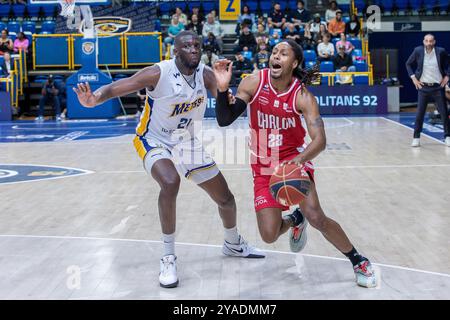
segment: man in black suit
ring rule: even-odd
[[[418,105],[415,124],[414,137],[411,147],[420,147],[420,134],[422,130],[425,112],[429,99],[433,99],[443,120],[445,143],[450,148],[450,134],[448,114],[445,99],[444,87],[448,83],[450,74],[450,69],[447,52],[444,48],[434,46],[436,42],[433,34],[428,34],[424,37],[423,46],[416,47],[406,63],[406,67],[409,75],[418,91]],[[417,65],[416,72],[413,71],[413,64]]]

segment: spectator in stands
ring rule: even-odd
[[[339,46],[343,45],[345,48],[345,53],[350,54],[351,54],[354,49],[355,48],[351,42],[347,41],[345,33],[341,33],[340,38],[340,39],[336,44],[336,48],[337,50]]]
[[[2,65],[1,66],[1,77],[9,78],[11,70],[13,67],[13,66],[9,52],[5,52],[3,56],[4,57],[4,61]]]
[[[345,51],[345,46],[342,44],[338,46],[338,54],[334,57],[333,62],[334,68],[336,72],[352,72],[356,71],[355,65],[354,67],[351,55],[347,54]],[[347,84],[352,83],[352,76],[338,76],[336,82],[336,83],[343,84]]]
[[[272,35],[272,36],[269,41],[270,47],[272,48],[280,42],[281,42],[281,31],[275,30]]]
[[[8,30],[4,29],[1,33],[0,44],[0,55],[2,55],[6,52],[11,53],[13,52],[14,46],[13,42],[8,36],[9,33]]]
[[[214,13],[213,15],[212,12],[208,14],[207,18],[207,22],[204,24],[203,29],[203,38],[207,38],[209,33],[212,32],[214,35],[217,43],[219,47],[219,51],[222,52],[223,48],[223,43],[222,39],[223,35],[223,31],[221,26],[219,22],[215,20]]]
[[[263,31],[269,33],[268,25],[267,24],[265,20],[264,21],[264,16],[258,16],[257,21],[253,26],[252,28],[252,32],[254,33],[259,32],[259,25],[261,24],[263,27]]]
[[[313,17],[313,20],[310,25],[310,30],[314,38],[321,30],[321,26],[323,26],[325,29],[326,32],[327,25],[325,21],[321,21],[321,17],[319,13],[315,13]]]
[[[303,36],[301,33],[300,36],[300,43],[304,51],[305,50],[315,50],[316,45],[314,41],[313,36],[310,31],[310,25],[308,24],[305,25]]]
[[[178,33],[185,29],[183,24],[179,22],[178,17],[177,15],[173,15],[172,18],[171,24],[168,29],[168,37],[165,38],[164,42],[166,45],[173,44],[175,38]]]
[[[329,8],[326,10],[325,15],[325,19],[328,24],[332,19],[334,19],[338,10],[337,2],[336,1],[331,1],[329,4]]]
[[[325,25],[321,24],[323,25],[320,25],[319,32],[311,35],[313,35],[313,41],[317,44],[323,42],[323,39],[326,34],[328,34],[328,32]]]
[[[291,13],[289,17],[291,22],[294,24],[297,29],[298,29],[306,24],[310,22],[310,13],[309,11],[305,9],[304,1],[302,0],[298,0],[297,3],[297,9]]]
[[[341,33],[345,33],[345,27],[346,27],[345,23],[342,19],[342,11],[338,10],[336,13],[336,17],[329,22],[328,27],[328,31],[332,36],[333,37],[339,37]]]
[[[332,59],[335,53],[335,51],[334,47],[332,43],[330,43],[330,34],[328,33],[324,35],[323,36],[322,42],[318,44],[317,48],[318,58],[319,61],[332,61]]]
[[[262,70],[260,69],[268,68],[268,65],[270,56],[268,45],[264,42],[259,42],[258,45],[257,52],[254,59],[254,67],[255,71]]]
[[[274,5],[273,9],[268,18],[268,24],[270,29],[280,29],[280,30],[284,29],[284,24],[286,23],[286,19],[285,14],[281,9],[281,8],[280,4],[276,2]]]
[[[58,96],[59,92],[59,86],[55,83],[52,75],[50,75],[47,80],[44,84],[42,90],[42,96],[39,102],[39,110],[38,117],[34,120],[39,121],[44,121],[44,108],[45,104],[51,104],[54,106],[56,113],[56,120],[61,121],[60,112],[61,114],[60,105],[60,101]]]
[[[22,32],[19,32],[17,37],[15,41],[14,42],[14,52],[17,53],[21,49],[26,53],[28,53],[29,41],[25,36],[26,35]]]
[[[360,32],[360,23],[356,14],[352,14],[349,22],[346,23],[345,33],[349,36],[354,37],[358,37]]]
[[[193,7],[192,10],[192,12],[189,18],[189,19],[192,23],[192,16],[195,15],[197,16],[197,21],[201,24],[203,25],[204,21],[204,15],[200,12],[199,7]]]
[[[250,31],[249,26],[245,25],[244,23],[242,31],[240,37],[239,35],[238,45],[235,52],[248,51],[254,52],[256,48],[257,43],[255,37]]]
[[[204,40],[203,47],[205,51],[207,49],[205,48],[210,48],[215,54],[220,53],[220,48],[213,33],[211,31],[209,34],[208,32],[208,37]]]
[[[175,12],[173,16],[174,17],[175,15],[178,19],[179,23],[184,24],[182,25],[187,25],[188,22],[186,14],[183,13],[180,7],[176,7]]]
[[[233,64],[233,78],[235,84],[239,84],[242,74],[248,74],[252,73],[253,69],[253,66],[251,61],[243,56],[242,53],[238,52],[235,56],[236,60]]]
[[[269,40],[269,34],[267,33],[263,24],[258,24],[258,27],[256,35],[256,42],[258,43],[263,42],[266,44],[268,44]]]
[[[212,48],[208,47],[204,50],[204,54],[201,57],[201,62],[210,67],[212,67],[214,64],[219,58],[213,51]]]
[[[238,17],[238,22],[236,28],[236,34],[239,35],[241,30],[242,30],[244,24],[248,26],[249,26],[250,30],[252,29],[253,25],[255,22],[255,14],[251,13],[250,9],[248,5],[244,5],[242,8],[242,12],[241,13]]]
[[[300,35],[296,28],[296,25],[293,23],[287,23],[287,28],[285,32],[284,33],[284,38],[287,39],[291,39],[300,44]]]
[[[202,23],[200,22],[197,15],[196,14],[192,14],[190,23],[188,24],[186,29],[194,32],[200,36],[201,37],[202,37],[202,33],[203,27]]]

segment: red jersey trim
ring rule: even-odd
[[[269,86],[273,92],[277,97],[281,97],[290,93],[293,89],[298,81],[297,77],[292,83],[288,91],[285,92],[280,94],[274,89],[271,83],[270,76],[270,68],[268,71],[268,80]]]
[[[258,96],[263,86],[264,82],[264,69],[259,72],[260,78],[258,88],[249,104],[252,104]]]
[[[300,90],[301,92],[302,86],[302,85],[300,85],[296,90],[294,94],[294,98],[292,107],[294,112],[301,117],[302,115],[298,110],[297,112],[296,105],[297,96],[298,94]]]

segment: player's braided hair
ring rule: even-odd
[[[298,62],[297,68],[293,70],[293,75],[300,80],[302,84],[306,85],[310,85],[320,79],[320,75],[319,70],[320,65],[318,61],[312,68],[308,69],[303,69],[302,66],[304,58],[303,50],[294,40],[290,39],[286,39],[286,40],[281,41],[289,44],[293,51]]]

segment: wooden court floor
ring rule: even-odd
[[[381,117],[325,118],[328,148],[315,160],[317,189],[325,213],[340,223],[357,249],[374,263],[381,277],[378,288],[370,289],[356,287],[350,262],[315,230],[308,226],[308,244],[301,254],[290,254],[287,233],[274,244],[265,244],[259,236],[253,205],[252,176],[245,156],[248,152],[244,142],[247,125],[245,120],[236,122],[229,131],[217,127],[215,121],[204,120],[203,143],[213,155],[237,200],[239,230],[249,242],[267,251],[267,259],[251,261],[221,256],[223,231],[216,207],[204,192],[191,182],[183,179],[177,203],[177,249],[180,286],[175,289],[161,289],[158,283],[159,261],[162,251],[157,205],[158,186],[145,172],[132,144],[133,134],[103,139],[31,143],[0,143],[0,164],[24,164],[75,168],[85,170],[87,174],[58,179],[0,184],[0,299],[450,299],[450,149],[437,140],[423,136],[421,148],[411,149],[412,130]]]

